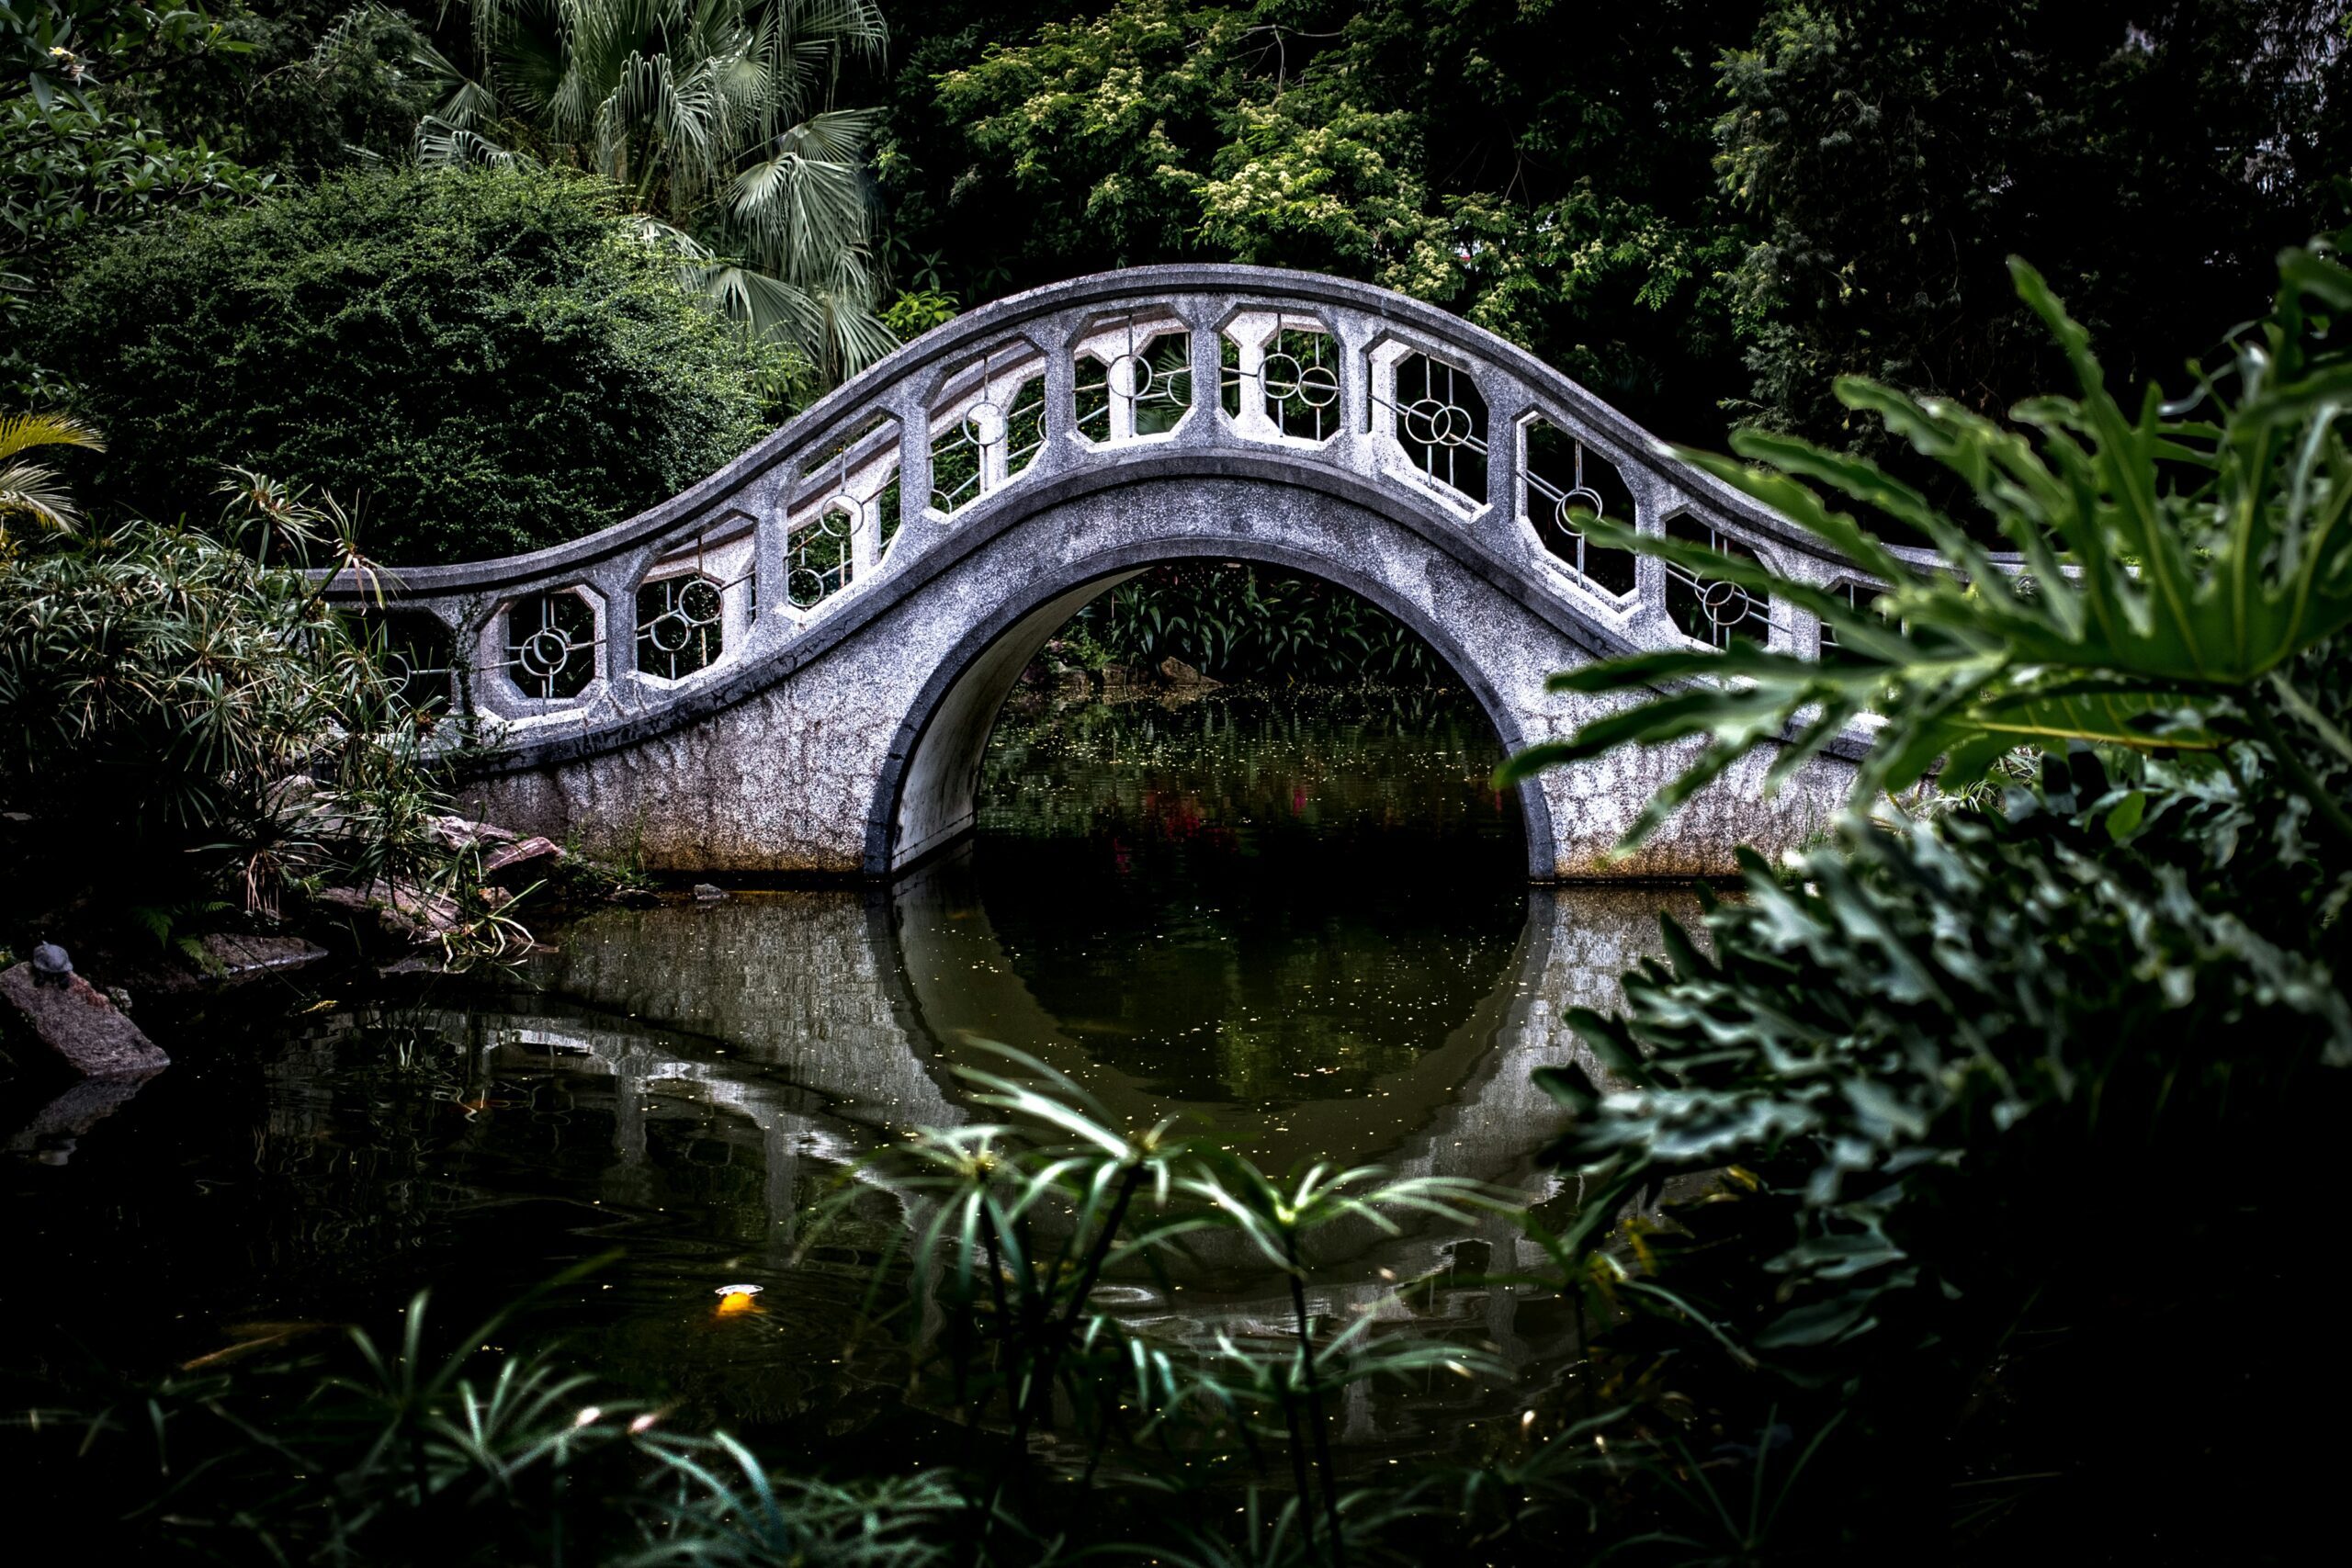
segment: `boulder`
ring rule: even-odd
[[[514,843],[520,836],[514,830],[454,815],[443,814],[428,818],[428,829],[434,839],[445,847],[452,849]]]
[[[36,984],[31,964],[21,962],[0,973],[0,1017],[12,1039],[83,1077],[145,1077],[168,1066],[169,1059],[107,997],[78,974],[69,975],[62,985]]]
[[[1203,690],[1220,686],[1222,682],[1205,676],[1197,669],[1170,655],[1158,665],[1159,675],[1170,687],[1181,690]]]
[[[502,843],[483,855],[481,871],[485,880],[510,886],[526,877],[542,876],[566,857],[567,851],[546,837],[537,836]]]
[[[463,910],[455,900],[417,887],[379,878],[364,889],[344,886],[327,887],[317,896],[320,902],[359,912],[373,911],[387,932],[419,942],[458,931],[465,923]]]
[[[203,965],[211,978],[239,985],[269,974],[300,967],[328,956],[326,950],[299,937],[208,932],[196,940],[204,955]]]

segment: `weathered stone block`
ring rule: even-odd
[[[300,937],[214,932],[202,935],[197,941],[206,955],[210,977],[235,985],[270,974],[301,967],[328,956],[326,950]]]
[[[67,976],[64,985],[37,984],[30,964],[20,963],[0,973],[0,1017],[12,1045],[84,1077],[147,1076],[168,1066],[169,1059],[108,998],[78,974]]]

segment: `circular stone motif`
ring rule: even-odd
[[[1153,369],[1135,354],[1123,354],[1112,362],[1106,372],[1107,387],[1115,395],[1132,401],[1150,396],[1154,379]]]
[[[1003,412],[991,402],[984,401],[976,405],[966,413],[964,423],[967,434],[975,444],[984,446],[996,445],[1004,439],[1008,427],[1008,421]]]
[[[571,646],[566,635],[557,627],[544,627],[533,633],[519,645],[516,653],[517,661],[535,678],[547,679],[560,673],[568,664]]]

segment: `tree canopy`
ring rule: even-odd
[[[1737,414],[1826,440],[1871,439],[1826,392],[1834,374],[1868,373],[1996,412],[2059,371],[2007,286],[2006,256],[2031,254],[2129,374],[2161,373],[2262,310],[2272,256],[2333,221],[2332,183],[2352,152],[2340,7],[2317,0],[2006,0],[1962,8],[1911,0],[1677,0],[1616,8],[1458,0],[1254,0],[1245,5],[1145,0],[989,10],[920,2],[892,7],[903,46],[879,165],[901,271],[973,299],[1097,268],[1202,256],[1335,270],[1440,303],[1523,344],[1669,436],[1716,441]]]

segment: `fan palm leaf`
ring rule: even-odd
[[[418,130],[419,161],[435,165],[505,162],[527,147],[545,162],[592,170],[616,182],[634,212],[695,237],[708,257],[684,279],[748,328],[797,346],[826,380],[854,372],[897,345],[876,314],[871,197],[865,173],[876,121],[871,112],[837,108],[826,101],[843,59],[878,59],[888,34],[873,0],[469,0],[478,67],[470,76],[442,59],[421,62],[442,80],[442,102]]]
[[[47,446],[69,446],[103,452],[105,443],[94,426],[74,416],[56,412],[28,412],[0,416],[0,546],[6,546],[11,519],[24,519],[49,532],[72,532],[81,517],[79,509],[60,475],[47,464],[25,458],[22,455]]]

